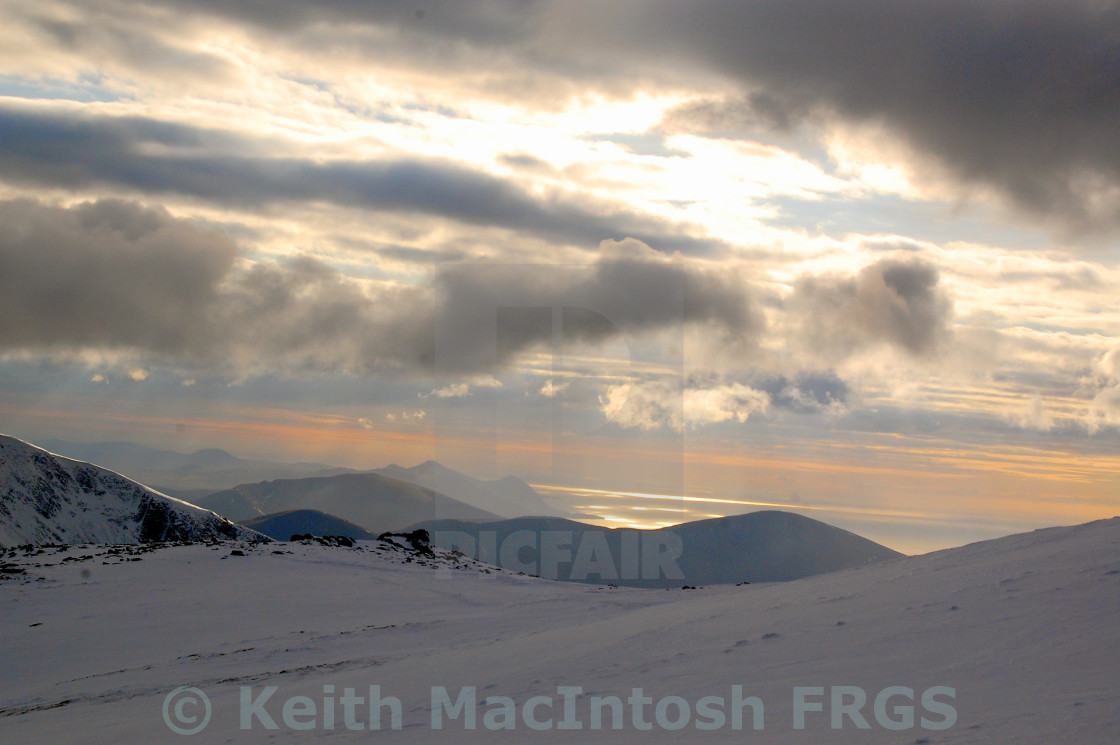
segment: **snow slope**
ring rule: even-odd
[[[329,738],[331,742],[462,743],[820,743],[1101,744],[1120,741],[1116,662],[1120,636],[1120,518],[1075,527],[1051,529],[787,583],[668,591],[602,587],[420,565],[392,552],[293,545],[246,548],[241,558],[224,547],[182,546],[146,553],[139,562],[96,557],[94,549],[4,558],[27,571],[0,579],[0,743],[166,744],[188,740],[169,731],[163,712],[178,727],[198,725],[206,708],[178,686],[194,686],[208,696],[212,712],[205,732],[193,741],[212,743],[281,743]],[[371,684],[400,701],[402,732],[348,731],[341,699],[349,688],[366,698]],[[434,730],[431,714],[433,688],[455,697],[471,685],[477,694],[476,730],[447,718]],[[636,687],[653,702],[627,707],[621,729],[592,729],[590,695],[631,697]],[[486,696],[506,696],[518,706],[513,732],[486,729]],[[745,707],[744,731],[735,731],[729,715],[736,685],[762,703],[762,730],[752,730],[753,708]],[[861,730],[850,717],[831,728],[832,693],[843,706],[858,688],[867,694]],[[707,696],[724,698],[725,725],[710,732],[694,728],[701,702]],[[874,714],[875,698],[887,690],[882,721],[906,724],[905,699],[894,687],[913,689],[913,726],[892,731]],[[564,730],[561,686],[579,686],[574,712],[583,730]],[[804,730],[794,727],[794,690],[818,687],[804,698],[824,711],[804,711]],[[682,703],[693,717],[680,732],[657,724],[656,705],[670,725]],[[372,723],[369,708],[353,705],[351,725]],[[522,713],[531,704],[534,721],[554,724],[551,730],[535,731]],[[278,728],[267,730],[255,704]]]
[[[150,541],[205,541],[219,539],[265,540],[264,536],[236,525],[210,512],[159,493],[109,470],[55,455],[15,438],[0,435],[0,546],[54,543],[86,543],[125,544]]]

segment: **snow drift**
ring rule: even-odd
[[[0,740],[32,745],[81,741],[87,745],[180,741],[167,722],[186,728],[207,724],[198,741],[240,743],[302,742],[315,738],[358,744],[386,737],[397,743],[574,743],[723,742],[798,745],[901,744],[1033,745],[1118,742],[1115,654],[1120,645],[1120,518],[1069,528],[1055,528],[786,583],[665,591],[593,586],[421,564],[400,552],[283,544],[233,552],[197,544],[146,553],[141,562],[114,562],[81,550],[5,558],[27,571],[0,581],[0,662]],[[349,688],[366,699],[372,686],[400,702],[400,732],[373,732],[370,706],[357,706],[351,729],[341,700]],[[588,712],[591,696],[629,698],[637,688],[650,700],[637,727],[629,712],[616,729],[610,715],[596,729]],[[433,728],[433,690],[457,697],[471,688],[477,695],[475,727],[466,726],[466,710]],[[513,731],[493,731],[488,696],[517,702]],[[748,707],[737,731],[733,719],[734,687],[764,704],[760,729]],[[725,698],[723,727],[700,732],[705,697]],[[562,687],[572,690],[577,731],[559,728],[565,716]],[[800,688],[810,704],[798,729],[794,701]],[[531,703],[535,720],[555,725],[549,730],[532,729],[524,714]],[[382,711],[382,729],[392,727],[391,706]],[[245,697],[261,706],[243,719]],[[284,717],[285,702],[295,702],[299,716]],[[890,694],[883,712],[875,709],[885,690]]]

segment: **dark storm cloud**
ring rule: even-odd
[[[664,129],[671,132],[685,132],[732,139],[751,137],[768,130],[784,132],[792,129],[797,122],[811,113],[811,108],[804,104],[794,107],[788,102],[781,101],[768,94],[757,93],[748,95],[724,98],[693,100],[679,105],[667,112],[661,123]]]
[[[68,189],[108,187],[150,194],[177,194],[247,209],[262,209],[275,204],[323,201],[342,206],[432,215],[478,226],[501,228],[590,248],[605,239],[638,238],[661,251],[694,254],[711,252],[720,243],[690,236],[678,225],[589,199],[581,200],[566,196],[539,197],[497,177],[444,160],[420,159],[350,162],[321,162],[308,159],[270,158],[263,151],[267,145],[228,134],[136,117],[99,117],[0,106],[0,176],[9,182]]]
[[[230,271],[237,253],[233,242],[219,234],[201,231],[174,220],[162,210],[145,209],[127,202],[98,202],[68,210],[48,208],[29,201],[0,202],[0,348],[87,346],[132,346],[163,352],[196,348],[199,341],[190,325],[199,315],[208,313],[216,297],[216,284]]]
[[[260,263],[247,270],[239,267],[237,246],[227,237],[170,217],[164,210],[111,199],[64,209],[25,200],[0,203],[0,351],[69,352],[80,350],[115,350],[145,354],[186,365],[210,365],[230,371],[267,369],[272,365],[351,372],[404,365],[424,356],[415,346],[431,339],[430,316],[423,318],[423,293],[409,289],[386,289],[376,300],[322,264],[300,259],[277,265]],[[416,322],[430,324],[425,338]]]
[[[886,343],[918,357],[933,354],[949,336],[953,307],[951,299],[939,283],[939,273],[934,266],[915,260],[905,261],[887,259],[867,266],[854,276],[826,275],[803,276],[796,284],[786,306],[796,327],[799,340],[807,346],[809,351],[825,359],[839,359],[871,345]]]
[[[731,278],[668,261],[635,241],[625,242],[586,267],[448,265],[440,268],[431,287],[357,282],[310,258],[245,265],[230,238],[172,217],[163,210],[115,200],[104,200],[67,209],[25,200],[0,203],[0,352],[64,353],[85,350],[114,350],[143,355],[180,367],[207,366],[228,372],[322,371],[349,374],[402,371],[470,372],[499,368],[516,352],[552,338],[553,307],[564,307],[564,331],[575,339],[596,340],[700,324],[731,336],[752,336],[760,324],[743,287]]]
[[[509,266],[462,265],[445,267],[436,280],[442,302],[438,316],[437,365],[442,368],[483,369],[535,344],[590,342],[616,337],[627,339],[663,329],[698,329],[733,344],[751,344],[763,330],[764,322],[747,285],[729,272],[718,273],[657,257],[652,250],[628,240],[586,267],[513,265]]]
[[[216,0],[188,6],[285,35],[290,43],[309,45],[318,28],[391,30],[380,52],[391,57],[432,44],[459,55],[465,47],[476,53],[461,59],[464,80],[536,73],[561,96],[575,94],[580,86],[621,91],[658,82],[679,85],[690,80],[712,90],[717,74],[729,90],[683,105],[666,123],[730,137],[762,129],[788,129],[813,116],[884,125],[967,184],[992,187],[1023,209],[1089,227],[1120,221],[1120,201],[1112,191],[1120,186],[1120,3],[1109,0],[945,0],[910,2],[891,0],[786,0],[663,2],[496,2],[439,5],[417,18],[414,4],[398,2]],[[542,93],[526,86],[527,99]]]
[[[532,0],[486,0],[470,3],[443,3],[424,9],[418,3],[402,0],[220,0],[192,0],[188,6],[215,15],[246,22],[275,31],[293,32],[318,24],[362,25],[409,30],[433,36],[465,38],[476,44],[503,45],[520,43],[535,25],[537,11],[544,3]],[[153,4],[183,7],[183,3],[176,0],[156,0]]]
[[[22,22],[31,34],[48,38],[56,49],[97,60],[101,66],[98,75],[113,63],[159,77],[165,82],[190,79],[193,83],[228,83],[238,79],[239,70],[227,57],[212,50],[203,51],[189,50],[168,41],[161,28],[152,26],[152,22],[166,22],[166,18],[153,17],[142,4],[90,3],[71,5],[63,10],[47,1],[39,3],[29,3],[11,11],[8,21]]]
[[[648,36],[651,47],[672,49],[739,79],[745,90],[689,105],[676,112],[676,120],[723,134],[763,127],[786,129],[814,114],[887,125],[924,155],[935,157],[963,182],[993,186],[1022,208],[1089,226],[1098,221],[1120,221],[1120,200],[1107,192],[1120,186],[1120,4],[1095,0],[895,2],[891,0],[772,0],[768,2],[663,4],[645,13],[633,32]]]

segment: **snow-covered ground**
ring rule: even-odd
[[[270,743],[322,738],[340,742],[628,743],[633,742],[1106,744],[1120,741],[1117,652],[1120,648],[1120,518],[1071,528],[1057,528],[789,583],[664,591],[589,586],[404,561],[400,552],[299,545],[240,547],[177,546],[153,551],[134,546],[110,555],[103,546],[4,558],[27,569],[0,580],[0,743]],[[374,733],[346,728],[371,725],[370,686],[400,701],[403,731]],[[446,716],[435,730],[431,702],[444,689],[451,700],[474,687],[476,730]],[[762,702],[762,730],[753,730],[755,706],[743,706],[743,730],[733,729],[734,685]],[[624,712],[621,729],[614,730],[609,701],[599,730],[593,728],[592,697],[617,696]],[[859,688],[868,696],[864,706],[832,730],[832,695],[849,704]],[[173,733],[166,722],[188,729],[203,723],[206,708],[191,690],[168,697],[179,686],[197,687],[211,702],[206,730],[192,737]],[[508,697],[516,707],[512,730],[494,731],[502,706],[486,697]],[[580,687],[568,693],[581,729],[565,729],[564,686]],[[913,702],[896,689],[876,717],[875,698],[891,686],[913,689]],[[795,695],[803,694],[805,729],[795,729]],[[682,730],[671,731],[685,707],[690,715]],[[637,687],[649,702],[628,703]],[[913,705],[914,726],[907,726],[906,704]],[[380,724],[391,726],[391,701]]]

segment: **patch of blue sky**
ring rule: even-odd
[[[868,235],[881,234],[905,236],[918,240],[942,244],[954,241],[963,241],[1028,250],[1039,250],[1052,247],[1052,243],[1044,232],[1026,227],[1022,228],[997,222],[980,206],[963,210],[943,202],[909,200],[895,195],[874,195],[860,199],[823,194],[817,199],[783,196],[761,200],[761,204],[777,207],[777,215],[764,221],[776,227],[807,230],[837,238],[852,234]]]
[[[401,105],[402,109],[423,112],[434,113],[447,118],[469,118],[455,109],[442,104],[433,104],[422,102],[409,102]]]
[[[0,96],[36,100],[53,100],[72,101],[82,103],[130,101],[136,100],[133,96],[108,86],[102,77],[83,75],[75,81],[55,78],[33,78],[17,75],[0,75]]]
[[[291,75],[279,76],[284,80],[298,84],[331,95],[334,105],[340,109],[363,119],[377,121],[388,124],[414,124],[411,119],[397,113],[400,107],[385,102],[372,106],[361,104],[356,104],[341,97],[333,89],[328,81]]]
[[[1061,325],[1032,322],[1023,322],[1016,325],[1036,331],[1048,333],[1066,333],[1077,336],[1093,336],[1108,337],[1109,335],[1103,328],[1065,326]]]
[[[286,75],[279,75],[281,79],[296,83],[300,85],[307,86],[323,92],[330,92],[330,86],[326,81],[310,78],[306,78],[298,76]]]
[[[584,135],[579,139],[591,142],[607,142],[621,146],[634,155],[645,156],[690,158],[692,154],[683,150],[670,148],[666,144],[664,134],[657,132],[624,133],[596,133]]]
[[[373,106],[355,104],[344,99],[335,94],[333,97],[335,105],[339,108],[362,119],[375,121],[387,124],[417,125],[415,120],[400,113],[400,107],[386,103],[380,103]]]

